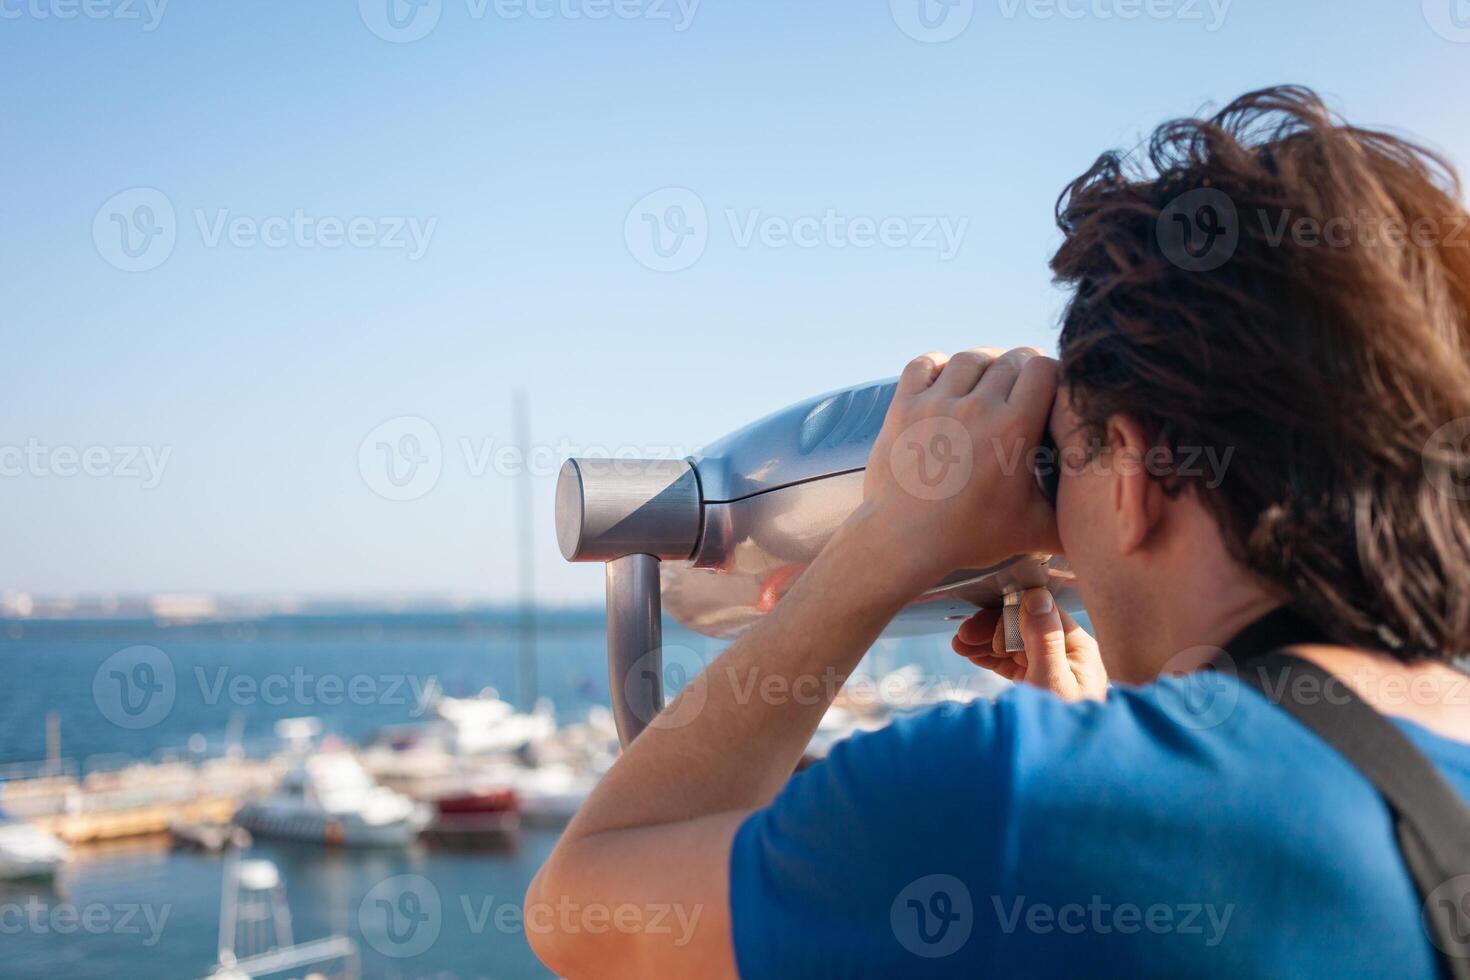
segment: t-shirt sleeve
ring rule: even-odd
[[[794,776],[771,805],[751,815],[738,830],[731,850],[730,901],[736,961],[742,977],[887,975],[922,976],[953,969],[952,952],[967,945],[969,963],[991,938],[974,933],[994,918],[975,914],[987,895],[1007,893],[1005,859],[1015,753],[1013,707],[1008,696],[998,701],[942,706],[839,743],[825,760]]]

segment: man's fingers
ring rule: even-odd
[[[935,390],[956,397],[961,397],[970,393],[991,365],[1003,353],[996,347],[978,347],[951,355],[933,386]]]
[[[1015,348],[1004,353],[991,364],[975,389],[975,394],[993,403],[1007,401],[1014,386],[1027,362],[1039,356],[1040,352],[1033,348]]]
[[[898,394],[907,395],[915,395],[927,390],[940,374],[948,360],[947,355],[939,352],[929,352],[913,359],[903,370],[900,376],[897,389]]]
[[[996,628],[1001,616],[1000,609],[980,609],[961,624],[956,634],[956,639],[967,647],[990,648]]]
[[[1008,404],[1028,420],[1035,420],[1036,431],[1028,434],[1035,440],[1039,440],[1051,414],[1057,391],[1059,363],[1047,356],[1032,357],[1023,366],[1008,396]]]
[[[1044,588],[1026,590],[1021,603],[1021,631],[1033,675],[1040,671],[1042,684],[1056,691],[1059,683],[1075,684],[1067,657],[1066,637],[1058,607],[1051,593]]]
[[[1024,659],[1004,658],[990,656],[978,655],[968,658],[975,666],[992,672],[1002,677],[1013,681],[1020,680],[1025,674],[1027,665]]]

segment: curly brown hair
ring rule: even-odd
[[[1158,128],[1147,145],[1147,164],[1114,151],[1103,155],[1059,199],[1056,219],[1066,238],[1051,263],[1056,279],[1075,289],[1062,317],[1061,376],[1078,414],[1096,439],[1114,414],[1132,417],[1177,458],[1186,449],[1234,453],[1218,487],[1173,472],[1162,478],[1168,493],[1197,492],[1215,516],[1234,555],[1342,644],[1388,650],[1403,659],[1449,659],[1470,650],[1470,231],[1457,174],[1444,158],[1400,136],[1345,124],[1308,88],[1284,85],[1245,94],[1211,117],[1171,121]]]

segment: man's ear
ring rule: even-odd
[[[1164,494],[1159,482],[1150,475],[1148,465],[1154,448],[1142,427],[1133,419],[1124,415],[1115,415],[1109,419],[1107,427],[1107,444],[1111,454],[1112,500],[1120,554],[1131,554],[1143,546],[1163,518]]]

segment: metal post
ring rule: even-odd
[[[609,686],[614,717],[621,744],[626,747],[663,709],[661,614],[659,559],[646,554],[634,554],[606,562],[607,606],[607,637],[609,660]]]

